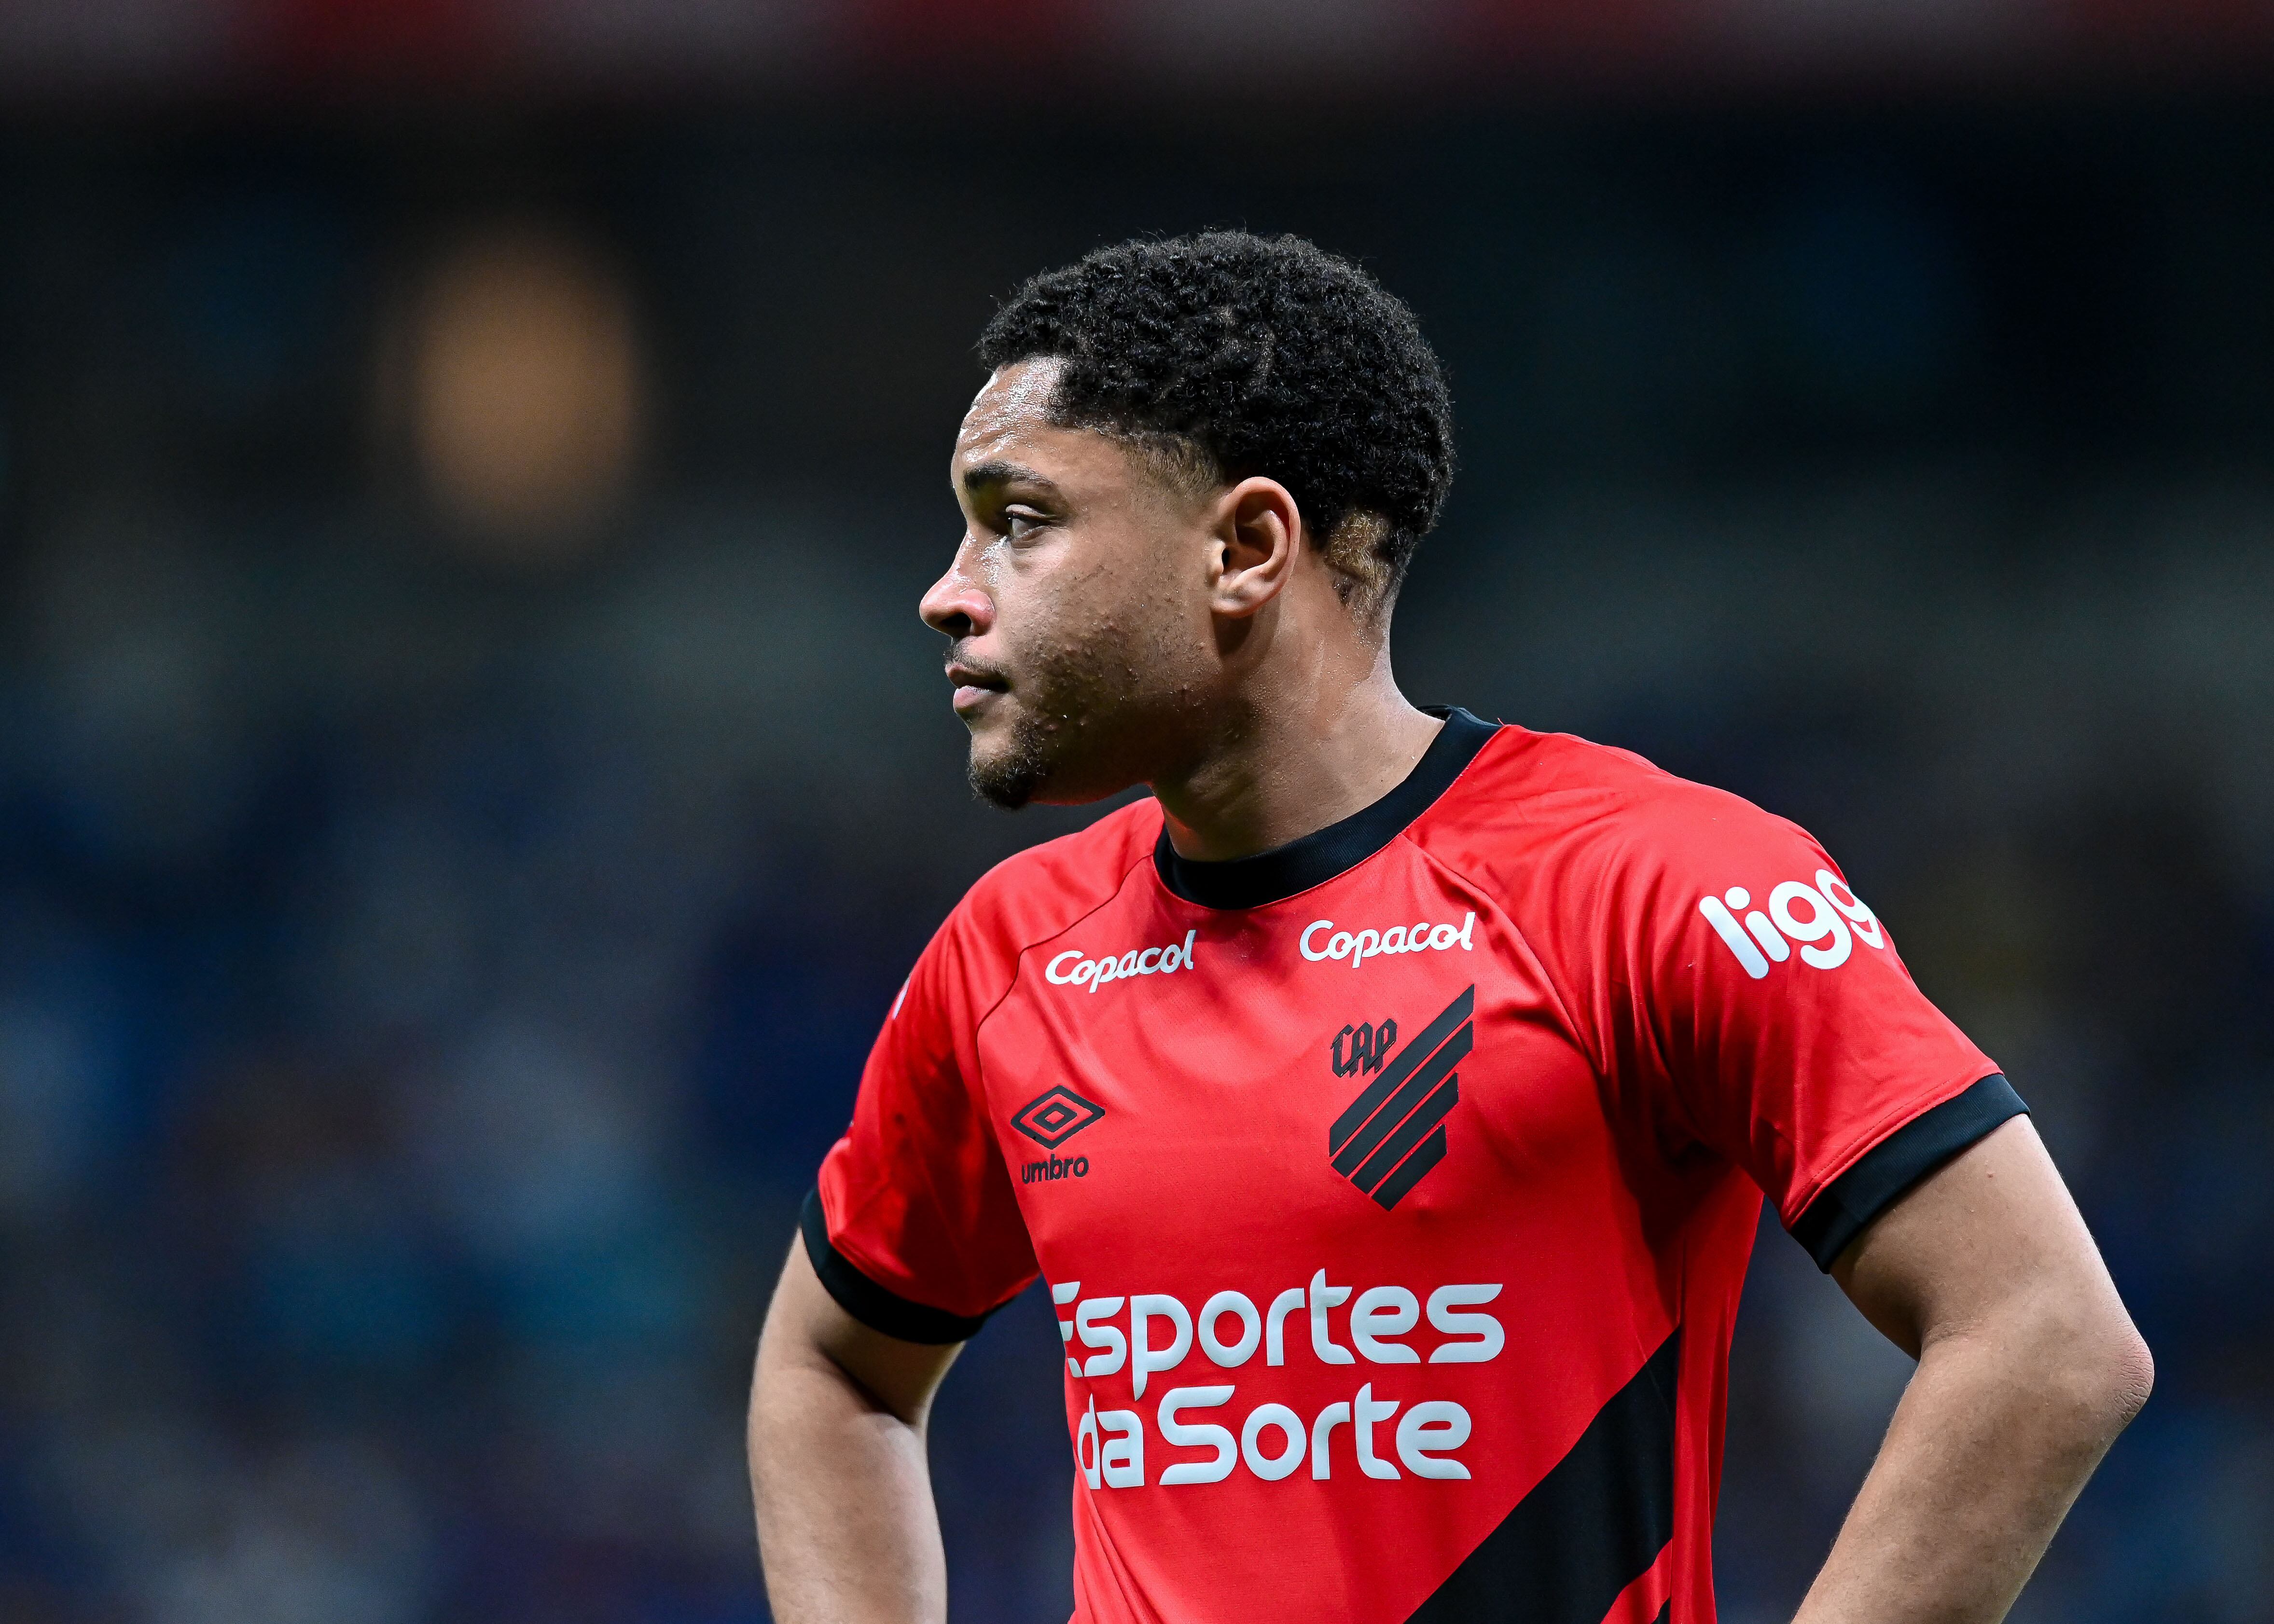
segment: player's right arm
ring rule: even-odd
[[[894,1339],[856,1320],[824,1287],[801,1239],[794,1242],[768,1313],[757,1353],[748,1429],[750,1470],[768,1593],[778,1624],[909,1624],[945,1619],[946,1581],[939,1528],[926,1465],[925,1430],[930,1402],[962,1344],[929,1345]]]
[[[988,1315],[1033,1281],[1037,1270],[1011,1180],[978,1086],[977,1027],[1009,983],[1016,952],[997,949],[967,900],[934,936],[887,1015],[863,1071],[850,1126],[825,1160],[766,1319],[757,1361],[747,1439],[760,1541],[774,1618],[781,1624],[911,1624],[945,1617],[945,1569],[924,1453],[926,1420],[932,1397],[960,1349]]]

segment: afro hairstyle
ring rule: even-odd
[[[989,370],[1044,357],[1063,363],[1050,410],[1053,421],[1125,439],[1209,485],[1261,475],[1287,486],[1337,575],[1340,596],[1368,620],[1388,610],[1419,539],[1435,524],[1455,470],[1450,395],[1442,367],[1408,307],[1359,267],[1299,237],[1224,230],[1099,248],[1073,264],[1030,277],[998,311],[978,340],[977,358]]]

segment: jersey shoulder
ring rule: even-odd
[[[1427,851],[1452,868],[1502,891],[1591,891],[1638,868],[1655,874],[1711,866],[1722,858],[1800,843],[1815,849],[1807,831],[1732,793],[1678,777],[1630,751],[1561,733],[1544,733],[1503,725],[1441,802],[1418,822],[1411,834]]]
[[[1027,848],[1000,861],[974,883],[951,917],[951,926],[960,929],[992,956],[1014,959],[1025,949],[1057,935],[1110,899],[1120,890],[1133,868],[1149,858],[1163,822],[1158,803],[1147,796],[1111,812],[1081,831]]]

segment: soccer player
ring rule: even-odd
[[[1454,464],[1447,385],[1410,312],[1358,268],[1298,240],[1216,233],[1109,248],[1024,285],[983,333],[987,379],[960,426],[950,468],[965,533],[920,612],[941,633],[975,789],[997,805],[1086,802],[1142,784],[1152,795],[998,866],[953,911],[892,1004],[774,1296],[758,1354],[749,1440],[768,1589],[780,1624],[943,1618],[945,1571],[924,1458],[926,1411],[960,1343],[1039,1274],[1058,1305],[1073,1484],[1077,1620],[1220,1624],[1522,1620],[1550,1624],[1710,1624],[1710,1545],[1732,1323],[1762,1197],[1872,1324],[1918,1361],[1879,1456],[1800,1614],[1810,1624],[1971,1624],[2003,1615],[2090,1471],[2149,1392],[2150,1360],[2014,1088],[1911,981],[1886,926],[1803,830],[1619,750],[1407,703],[1391,676],[1388,628],[1402,577],[1441,507]]]

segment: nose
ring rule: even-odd
[[[955,640],[982,635],[990,629],[997,615],[993,600],[965,570],[962,548],[948,569],[922,596],[918,608],[922,620],[931,628]]]

